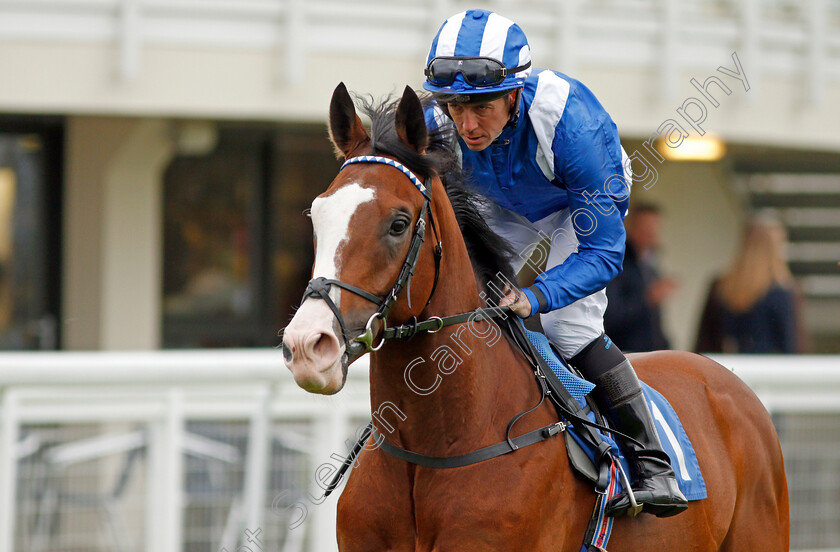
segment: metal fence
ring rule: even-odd
[[[295,386],[277,350],[231,350],[124,353],[46,353],[0,354],[0,552],[136,552],[335,551],[335,496],[322,503],[322,484],[336,469],[370,414],[366,365],[353,365],[345,390],[333,397],[311,396]],[[792,508],[792,550],[840,550],[840,357],[717,357],[753,387],[774,416],[785,454]]]
[[[714,358],[734,370],[757,394],[772,415],[782,446],[791,504],[791,550],[840,551],[840,356],[786,356],[773,357],[751,356],[720,356]]]
[[[0,551],[126,551],[235,551],[250,539],[258,539],[264,551],[334,550],[334,498],[319,505],[323,490],[315,477],[337,467],[356,429],[369,418],[366,369],[357,368],[340,397],[319,397],[307,394],[294,385],[277,350],[137,353],[37,353],[0,355],[0,452]]]

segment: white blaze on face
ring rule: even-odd
[[[374,199],[375,193],[373,189],[363,188],[357,184],[351,184],[341,188],[330,196],[314,199],[311,208],[311,218],[317,242],[317,248],[313,274],[313,278],[322,277],[329,279],[338,279],[340,269],[338,256],[340,247],[348,238],[350,221],[359,206]],[[330,292],[331,298],[338,304],[340,288],[333,286]]]
[[[324,300],[309,297],[305,300],[284,332],[284,354],[288,367],[292,372],[298,385],[312,392],[321,393],[335,393],[343,387],[343,370],[340,362],[346,346],[333,330],[336,324],[335,315]],[[311,209],[311,216],[317,244],[313,278],[341,279],[339,258],[342,247],[349,238],[350,222],[360,205],[373,200],[375,196],[374,190],[362,187],[356,183],[341,188],[330,196],[314,199]],[[335,305],[340,306],[340,287],[332,286],[329,294]]]

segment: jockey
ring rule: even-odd
[[[491,228],[508,240],[521,257],[512,261],[519,271],[540,241],[548,243],[545,271],[526,289],[510,288],[500,302],[524,318],[539,313],[545,333],[562,355],[596,386],[596,400],[616,428],[636,440],[626,442],[635,498],[645,512],[662,517],[674,515],[688,508],[666,455],[663,451],[635,371],[618,347],[604,333],[603,317],[607,306],[605,287],[621,270],[625,246],[623,219],[627,209],[632,174],[613,121],[589,89],[563,73],[531,68],[530,47],[520,26],[494,12],[476,9],[459,13],[446,20],[434,38],[427,59],[425,89],[433,94],[437,104],[427,110],[427,123],[433,128],[454,123],[462,161],[474,188],[490,199],[484,209]],[[630,499],[623,493],[608,504],[609,515],[624,513],[630,506]]]

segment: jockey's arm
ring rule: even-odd
[[[624,167],[622,163],[622,152],[615,126],[611,121],[592,120],[572,130],[558,128],[555,144],[555,174],[566,186],[573,227],[580,246],[565,261],[538,276],[533,286],[524,290],[532,306],[532,315],[538,312],[547,312],[564,307],[603,288],[621,272],[625,246],[625,234],[623,219],[629,199],[629,189],[624,180]]]

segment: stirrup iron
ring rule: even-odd
[[[637,503],[629,478],[620,462],[616,462],[620,478],[626,494],[630,502],[630,507],[625,512],[625,514],[631,517],[635,517],[641,513],[643,509],[643,505]]]

